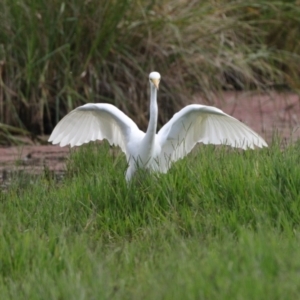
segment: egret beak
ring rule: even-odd
[[[151,79],[152,82],[158,91],[159,88],[159,86],[160,80],[158,79]]]

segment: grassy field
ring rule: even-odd
[[[169,173],[161,176],[149,175],[141,172],[128,188],[124,178],[126,166],[125,158],[107,145],[87,145],[71,153],[63,180],[58,182],[46,167],[43,176],[19,175],[15,177],[9,189],[0,193],[0,299],[204,299],[297,299],[300,292],[300,200],[300,144],[287,146],[275,140],[271,147],[255,151],[242,151],[210,146],[201,146],[186,158],[173,165]]]

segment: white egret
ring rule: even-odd
[[[172,163],[188,154],[197,143],[212,144],[218,145],[222,144],[244,149],[267,146],[266,142],[256,133],[244,124],[215,107],[195,104],[186,106],[172,117],[170,121],[166,124],[156,134],[158,113],[157,100],[157,93],[161,77],[157,71],[149,74],[150,88],[150,119],[146,133],[140,130],[134,122],[114,105],[102,103],[95,104],[91,103],[78,107],[65,116],[54,129],[48,141],[54,144],[78,146],[91,141],[107,139],[110,144],[119,146],[126,155],[128,166],[125,179],[129,182],[138,168],[143,168],[159,172],[166,173],[170,167]]]

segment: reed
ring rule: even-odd
[[[141,128],[145,128],[147,121],[148,75],[150,71],[157,70],[163,75],[160,94],[160,123],[165,122],[177,110],[188,103],[192,102],[192,95],[199,92],[210,102],[211,93],[217,90],[238,90],[263,89],[286,85],[291,88],[298,88],[299,43],[298,30],[300,15],[299,5],[289,2],[257,0],[253,1],[198,1],[176,0],[171,2],[166,0],[145,2],[124,0],[77,1],[11,0],[2,0],[0,6],[0,122],[9,125],[29,130],[34,134],[50,133],[57,121],[73,108],[86,102],[107,102],[115,104],[126,113],[134,117]]]

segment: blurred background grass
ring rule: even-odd
[[[300,1],[275,1],[255,0],[251,1],[211,0],[196,1],[178,0],[171,1],[105,0],[73,0],[65,2],[54,0],[50,2],[43,0],[1,0],[0,5],[0,117],[2,135],[6,135],[11,131],[8,125],[27,130],[34,134],[49,134],[59,119],[69,111],[86,102],[108,102],[116,105],[135,120],[144,130],[148,121],[148,73],[155,70],[162,74],[163,83],[161,87],[159,103],[160,108],[159,123],[165,122],[182,106],[192,102],[192,95],[196,93],[202,94],[209,104],[213,92],[223,90],[275,89],[282,88],[298,90],[300,25]]]

